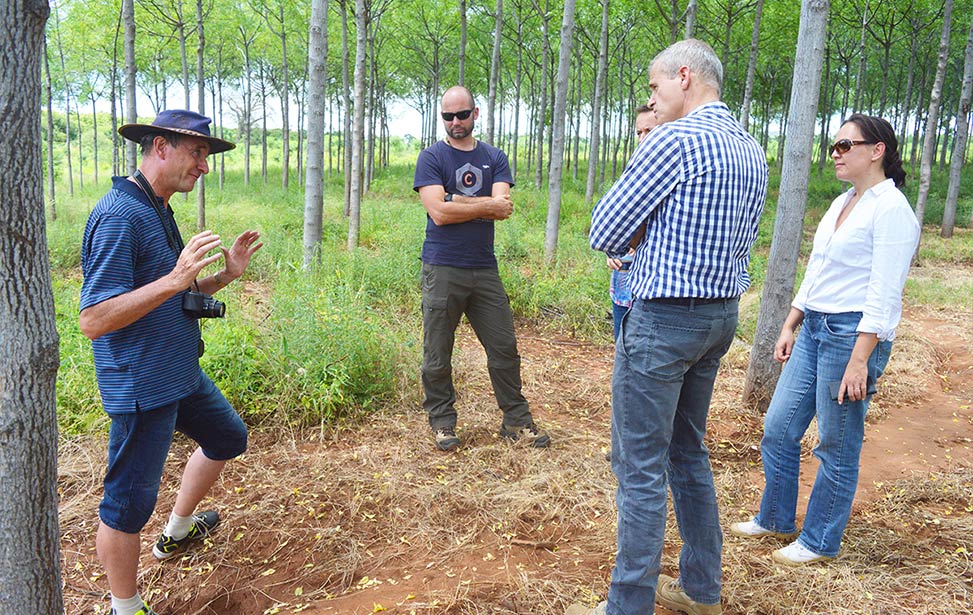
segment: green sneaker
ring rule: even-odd
[[[148,605],[143,603],[140,609],[136,611],[134,615],[157,615]],[[115,609],[110,610],[110,615],[116,615]]]
[[[215,511],[206,511],[192,515],[194,520],[187,535],[178,540],[164,534],[161,534],[153,549],[153,555],[161,561],[172,557],[185,548],[191,543],[203,539],[220,524],[219,514]],[[152,615],[150,611],[144,615]]]

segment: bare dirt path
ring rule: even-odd
[[[572,601],[594,602],[606,589],[613,555],[613,480],[606,460],[610,414],[611,346],[580,342],[528,327],[519,329],[525,388],[536,418],[551,432],[555,445],[546,452],[510,445],[495,437],[500,417],[492,397],[483,353],[469,329],[461,329],[455,371],[463,448],[457,455],[436,453],[414,392],[404,395],[401,408],[334,428],[256,433],[246,457],[230,466],[213,498],[227,522],[207,543],[176,562],[158,563],[147,553],[164,516],[158,512],[146,533],[141,584],[159,615],[207,615],[477,613],[557,615]],[[887,485],[907,477],[940,475],[973,466],[973,361],[969,321],[927,311],[911,312],[868,424],[855,518],[866,517],[888,496]],[[105,614],[106,585],[91,544],[105,445],[95,438],[62,447],[61,473],[63,570],[68,613]],[[752,511],[762,486],[759,468],[760,417],[739,404],[747,349],[734,346],[720,373],[710,426],[711,449],[726,522]],[[752,613],[753,591],[739,587],[737,573],[730,567],[724,601],[726,615]],[[728,539],[725,567],[742,561],[749,578],[773,575],[763,563],[766,553],[746,554]],[[191,449],[177,441],[158,509],[170,509],[180,463]],[[678,534],[670,526],[664,567],[674,573]],[[809,455],[801,479],[805,496],[814,476],[814,458]],[[823,612],[813,605],[781,613]],[[973,589],[973,572],[957,586]]]

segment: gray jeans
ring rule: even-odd
[[[509,427],[525,426],[532,422],[528,404],[521,391],[520,362],[509,301],[496,269],[466,269],[424,263],[422,267],[423,357],[421,372],[425,396],[423,407],[428,413],[430,426],[434,429],[455,426],[457,420],[451,361],[456,329],[464,312],[487,355],[488,369],[497,402],[503,413],[503,422]]]

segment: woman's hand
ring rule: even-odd
[[[795,339],[794,331],[785,326],[782,330],[780,335],[774,347],[774,360],[780,363],[786,362],[790,357],[794,345]]]
[[[852,357],[846,367],[838,392],[837,401],[840,406],[843,402],[845,397],[850,401],[860,401],[865,399],[867,395],[867,381],[868,373],[867,362]]]

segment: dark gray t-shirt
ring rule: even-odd
[[[499,182],[514,184],[507,157],[500,149],[478,140],[472,152],[455,149],[443,141],[439,141],[420,153],[417,160],[413,188],[418,192],[419,188],[431,185],[442,185],[447,193],[470,196],[491,196],[493,184]],[[427,214],[426,236],[421,258],[424,263],[435,265],[445,265],[463,268],[497,268],[494,252],[494,220],[475,219],[468,222],[437,226]]]

